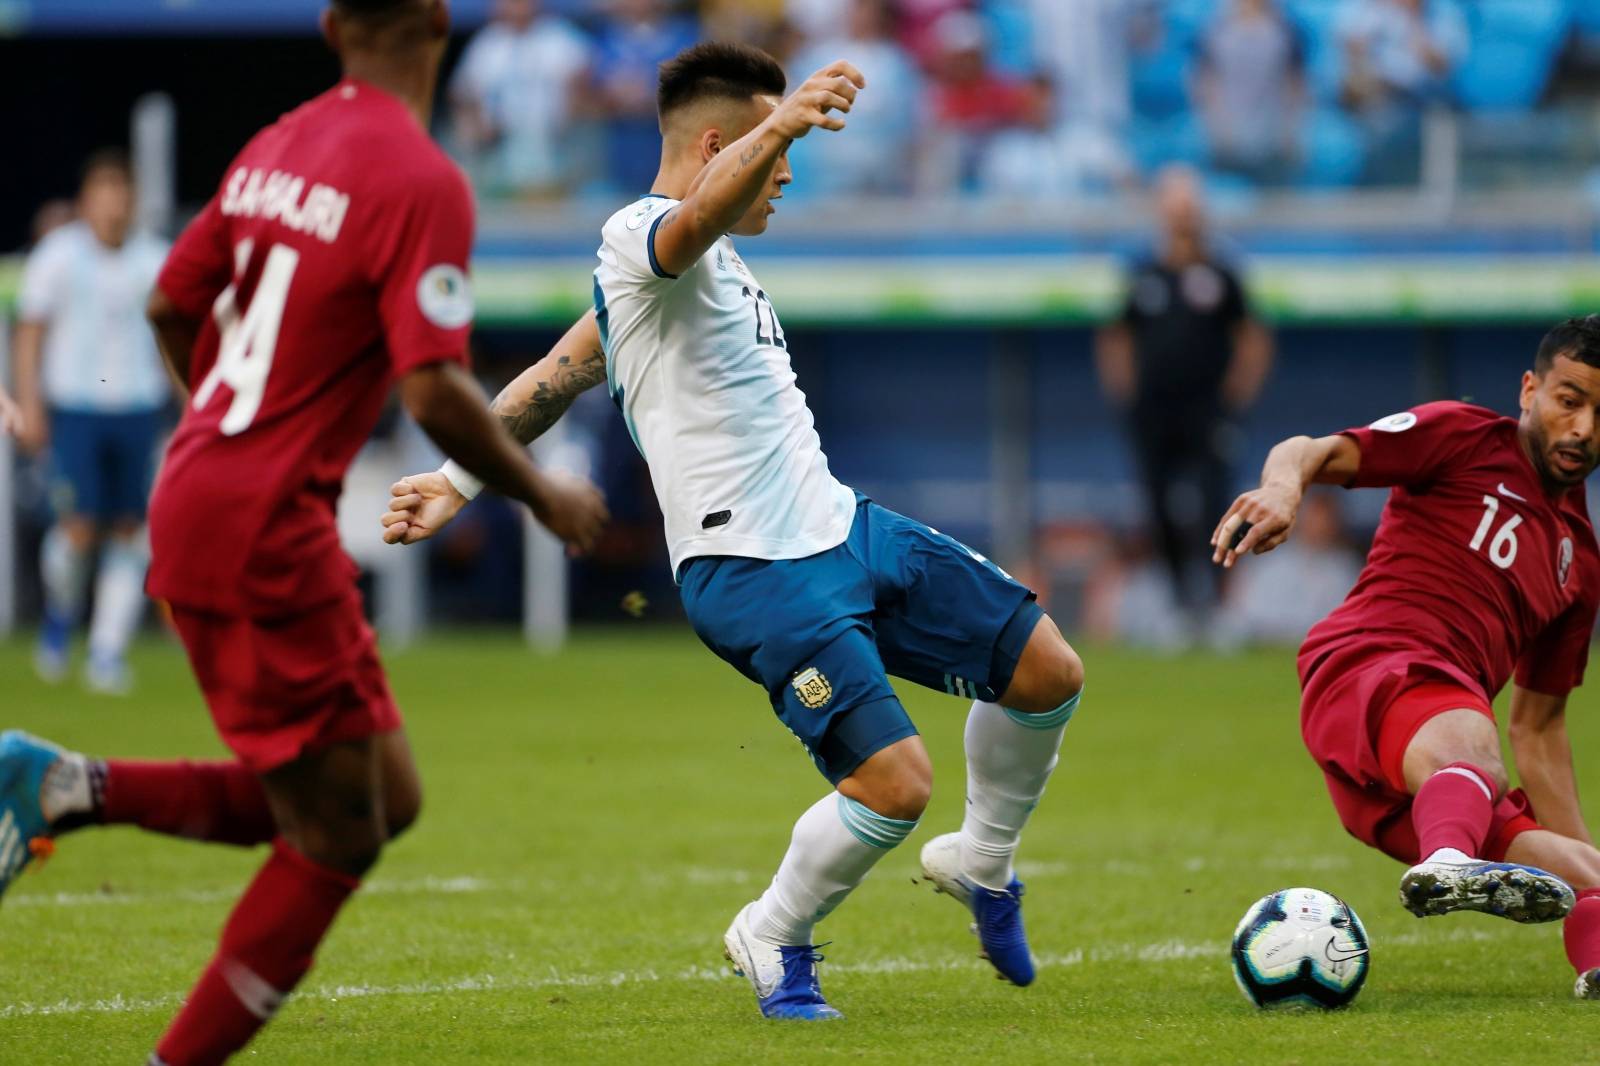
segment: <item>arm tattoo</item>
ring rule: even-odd
[[[738,164],[733,173],[734,178],[740,176],[745,168],[759,158],[765,152],[766,144],[758,141],[741,152],[738,160]]]
[[[524,402],[508,400],[504,391],[495,401],[493,409],[512,436],[525,445],[543,434],[561,418],[579,394],[606,379],[605,357],[603,351],[596,349],[576,363],[570,356],[561,356],[547,379],[538,382],[533,395]]]

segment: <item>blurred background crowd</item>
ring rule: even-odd
[[[851,120],[857,135],[804,146],[808,194],[1093,195],[1132,185],[1163,164],[1184,161],[1231,183],[1312,188],[1417,181],[1430,113],[1466,116],[1469,135],[1483,139],[1513,116],[1537,115],[1543,137],[1570,148],[1573,166],[1594,160],[1594,138],[1578,135],[1600,82],[1600,5],[1569,0],[701,0],[494,0],[492,20],[472,38],[449,84],[449,141],[489,194],[526,197],[607,196],[646,187],[652,172],[654,65],[704,34],[756,41],[783,59],[795,82],[833,58],[850,55],[869,75],[871,86]]]

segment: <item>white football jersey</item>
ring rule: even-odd
[[[47,235],[27,258],[18,298],[19,319],[45,325],[42,386],[47,401],[54,406],[77,411],[116,413],[160,408],[170,394],[170,386],[144,309],[165,257],[166,245],[150,236],[133,233],[115,250],[100,243],[85,221],[68,223]]]
[[[833,548],[845,540],[854,519],[855,494],[831,475],[803,393],[799,390],[774,306],[725,235],[679,278],[665,273],[654,258],[654,228],[678,201],[652,194],[614,214],[603,227],[594,297],[606,359],[609,388],[649,469],[662,512],[674,575],[687,559],[711,554],[770,559],[801,558]]]

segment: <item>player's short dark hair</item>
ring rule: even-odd
[[[1600,313],[1571,318],[1557,325],[1545,335],[1535,356],[1534,371],[1541,375],[1548,371],[1557,357],[1565,356],[1593,367],[1600,368]]]
[[[131,183],[133,177],[133,169],[128,153],[120,147],[105,147],[96,150],[87,157],[80,170],[80,185],[86,185],[93,179],[104,173],[109,173]]]
[[[663,120],[672,112],[692,103],[707,99],[747,100],[756,95],[782,96],[786,87],[786,76],[779,62],[766,52],[753,46],[733,42],[707,41],[691,46],[660,66],[657,97],[658,113]]]
[[[330,0],[330,5],[343,14],[359,16],[384,16],[394,14],[414,5],[414,0]]]

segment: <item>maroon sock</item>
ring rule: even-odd
[[[1494,805],[1490,775],[1470,763],[1458,762],[1439,769],[1421,786],[1413,800],[1412,817],[1423,860],[1441,848],[1453,848],[1475,858],[1480,856],[1492,823]]]
[[[158,833],[206,841],[251,846],[271,840],[277,831],[259,779],[239,762],[223,762],[107,760],[100,785],[98,821],[108,824],[133,824]]]
[[[1600,967],[1600,888],[1591,888],[1577,893],[1577,903],[1564,921],[1563,936],[1567,955],[1576,972],[1583,974]]]
[[[157,1047],[155,1060],[170,1066],[205,1066],[220,1063],[245,1045],[274,1012],[312,965],[314,953],[347,898],[359,885],[358,879],[314,863],[279,839],[274,841],[272,854],[236,906],[223,931],[219,949]]]

